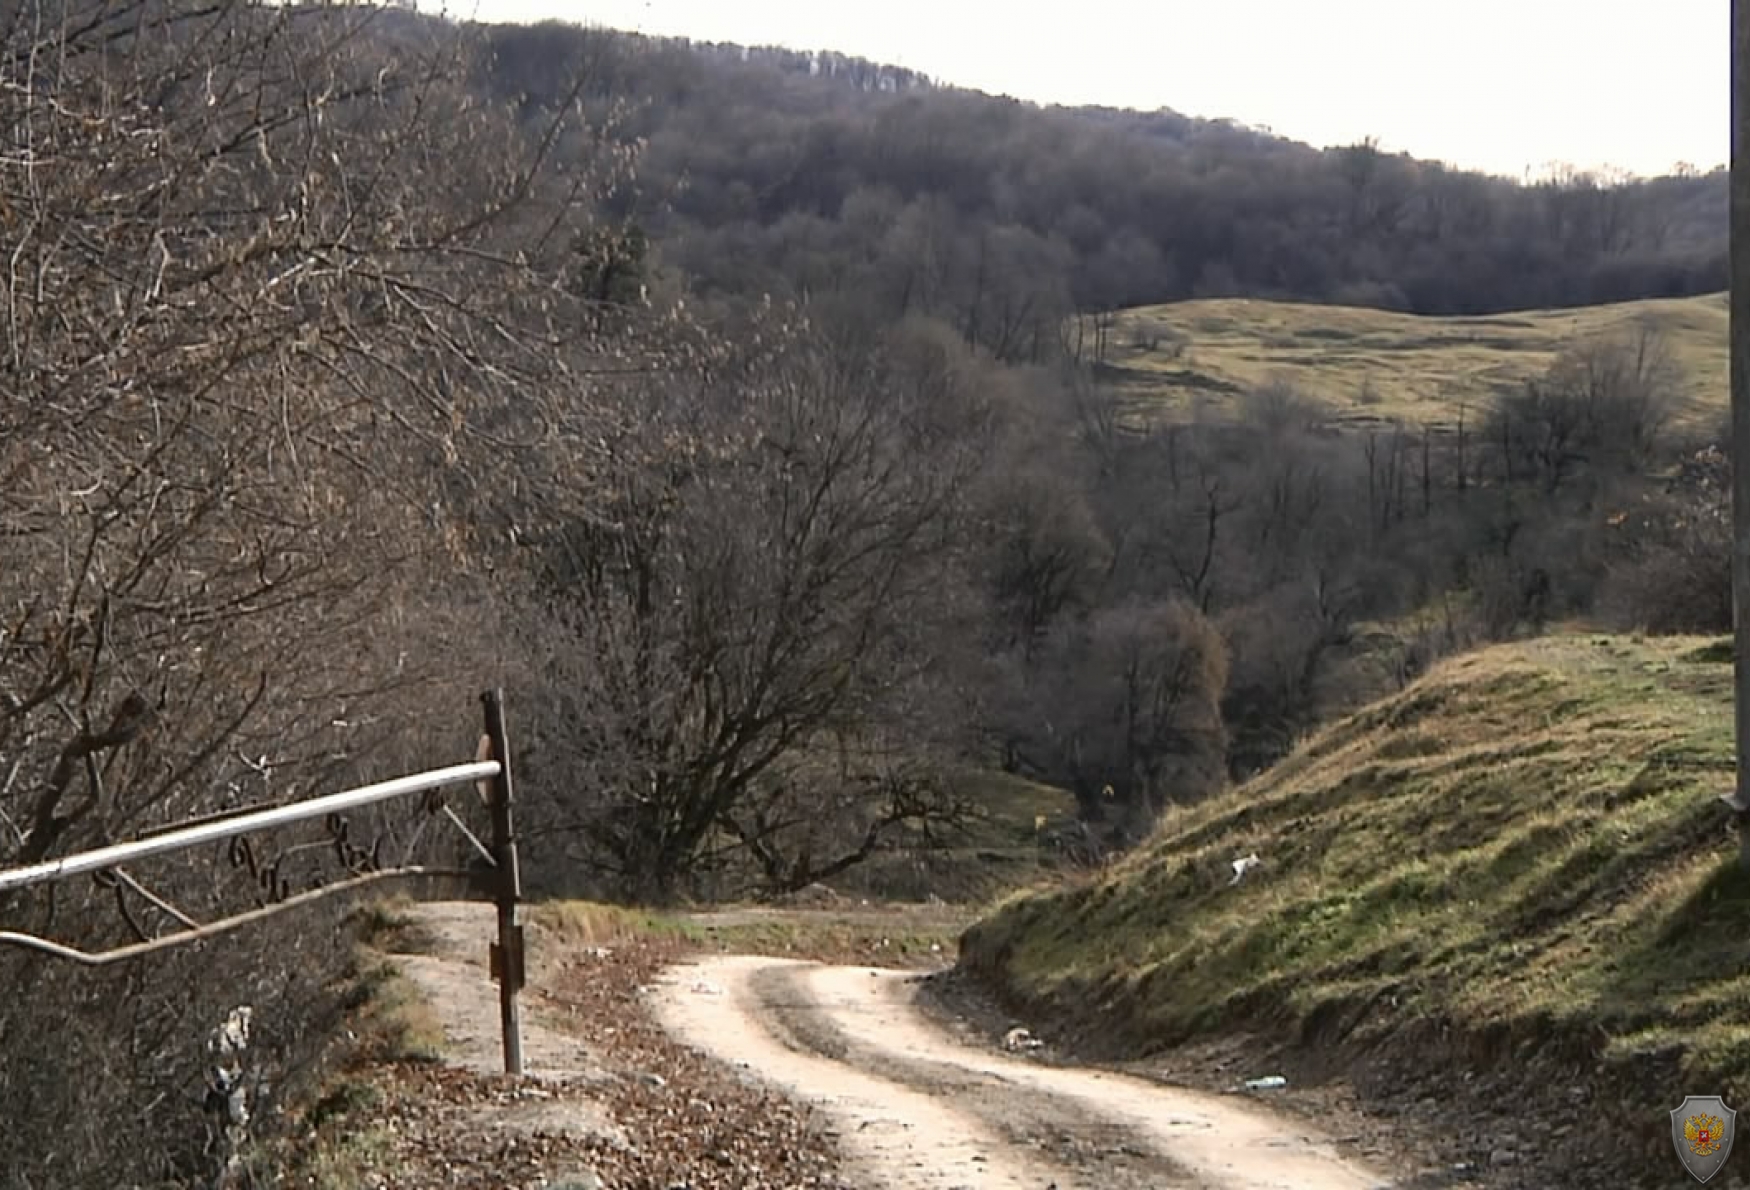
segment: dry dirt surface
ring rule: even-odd
[[[464,902],[431,902],[416,907],[416,921],[429,940],[428,953],[397,955],[394,964],[418,986],[445,1031],[445,1057],[453,1064],[477,1074],[492,1075],[503,1071],[503,1053],[497,988],[483,970],[497,922],[490,906]],[[577,1038],[549,1024],[554,1012],[537,997],[522,1023],[522,1049],[525,1068],[537,1082],[558,1084],[599,1083],[612,1079]],[[549,981],[538,964],[535,982],[538,989]]]
[[[605,947],[567,946],[530,928],[529,985],[522,994],[524,1078],[503,1076],[497,990],[485,968],[495,920],[490,905],[427,902],[410,910],[418,944],[390,956],[397,969],[415,985],[443,1030],[442,1061],[402,1063],[372,1072],[376,1101],[345,1120],[348,1134],[373,1137],[340,1180],[320,1183],[379,1190],[847,1190],[826,1121],[771,1088],[751,1086],[726,1068],[672,1039],[651,1019],[640,992],[681,956],[676,944],[635,939]]]
[[[1307,1121],[1272,1112],[1254,1099],[1159,1085],[1115,1073],[1050,1065],[968,1044],[935,1023],[920,1007],[918,973],[726,954],[683,964],[666,971],[649,995],[656,1018],[674,1037],[740,1071],[749,1083],[773,1087],[834,1121],[848,1183],[871,1190],[1176,1190],[1367,1190],[1394,1185],[1391,1175],[1341,1153]]]
[[[972,997],[944,993],[945,959],[927,952],[915,957],[933,972],[853,965],[888,962],[884,927],[796,947],[818,961],[725,953],[700,958],[694,941],[638,936],[595,946],[530,927],[530,984],[523,994],[525,1079],[502,1076],[497,993],[484,968],[494,920],[487,905],[437,903],[412,909],[416,930],[392,961],[417,985],[444,1033],[443,1060],[379,1071],[380,1103],[345,1126],[377,1131],[376,1157],[345,1185],[399,1190],[850,1190],[1149,1189],[1445,1190],[1474,1182],[1406,1150],[1393,1120],[1364,1121],[1316,1088],[1234,1094],[1235,1076],[1262,1072],[1254,1063],[1186,1055],[1187,1066],[1165,1077],[1077,1066],[1056,1048],[1005,1050],[1002,1038],[1013,1022]],[[716,943],[732,949],[738,936],[732,919]]]

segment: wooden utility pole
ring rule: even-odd
[[[518,994],[525,981],[523,930],[516,917],[520,898],[520,876],[512,818],[513,785],[502,689],[495,688],[482,694],[486,735],[499,771],[490,783],[489,797],[492,825],[492,852],[496,863],[494,899],[497,911],[497,939],[490,948],[490,975],[498,982],[505,1073],[520,1077],[523,1067]]]
[[[1750,0],[1731,0],[1731,58],[1729,310],[1733,537],[1732,578],[1734,617],[1734,658],[1736,786],[1727,800],[1737,814],[1741,867],[1750,868],[1750,76]]]

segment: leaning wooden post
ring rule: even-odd
[[[518,993],[525,981],[523,930],[516,917],[520,896],[520,877],[512,817],[513,785],[502,689],[495,688],[482,694],[487,740],[500,769],[490,784],[490,804],[492,823],[492,851],[497,864],[494,898],[497,912],[497,939],[490,947],[490,972],[498,983],[505,1072],[519,1077],[523,1070]]]

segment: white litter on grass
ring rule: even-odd
[[[252,1119],[250,1095],[252,1089],[262,1090],[259,1077],[252,1088],[244,1064],[249,1045],[253,1008],[246,1005],[234,1008],[220,1025],[210,1031],[206,1044],[207,1052],[214,1060],[207,1072],[207,1090],[204,1102],[206,1109],[221,1117],[221,1134],[224,1151],[224,1167],[227,1176],[233,1175],[241,1164],[241,1151],[248,1138],[248,1127]]]
[[[1261,1090],[1278,1089],[1286,1087],[1287,1081],[1285,1077],[1278,1075],[1271,1075],[1258,1078],[1249,1079],[1245,1081],[1245,1087],[1250,1090]]]
[[[1261,866],[1261,859],[1254,853],[1234,860],[1231,864],[1234,874],[1230,882],[1230,886],[1238,884],[1252,869]]]
[[[231,1011],[223,1023],[211,1032],[207,1045],[208,1051],[222,1058],[232,1057],[242,1053],[248,1046],[253,1010],[251,1006],[239,1006]]]
[[[1035,1050],[1043,1047],[1043,1042],[1033,1036],[1028,1029],[1020,1027],[1010,1029],[1005,1035],[1003,1044],[1005,1048],[1012,1051]]]

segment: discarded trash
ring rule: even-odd
[[[588,957],[594,959],[605,959],[611,956],[612,952],[608,947],[593,946],[585,949],[583,953]]]
[[[207,1047],[210,1052],[223,1057],[229,1057],[242,1052],[248,1047],[253,1008],[249,1006],[240,1006],[231,1011],[224,1022],[210,1033]]]
[[[1254,853],[1241,858],[1235,859],[1231,864],[1234,874],[1230,882],[1230,886],[1238,884],[1250,870],[1261,865],[1261,859]]]
[[[706,981],[701,980],[694,982],[690,989],[694,994],[709,995],[723,995],[723,989]]]
[[[1244,1084],[1247,1089],[1254,1090],[1280,1089],[1287,1086],[1287,1079],[1279,1074],[1246,1080]]]
[[[1012,1051],[1031,1050],[1042,1048],[1044,1043],[1031,1035],[1030,1031],[1021,1027],[1016,1027],[1008,1031],[1005,1035],[1003,1044],[1005,1048]]]

